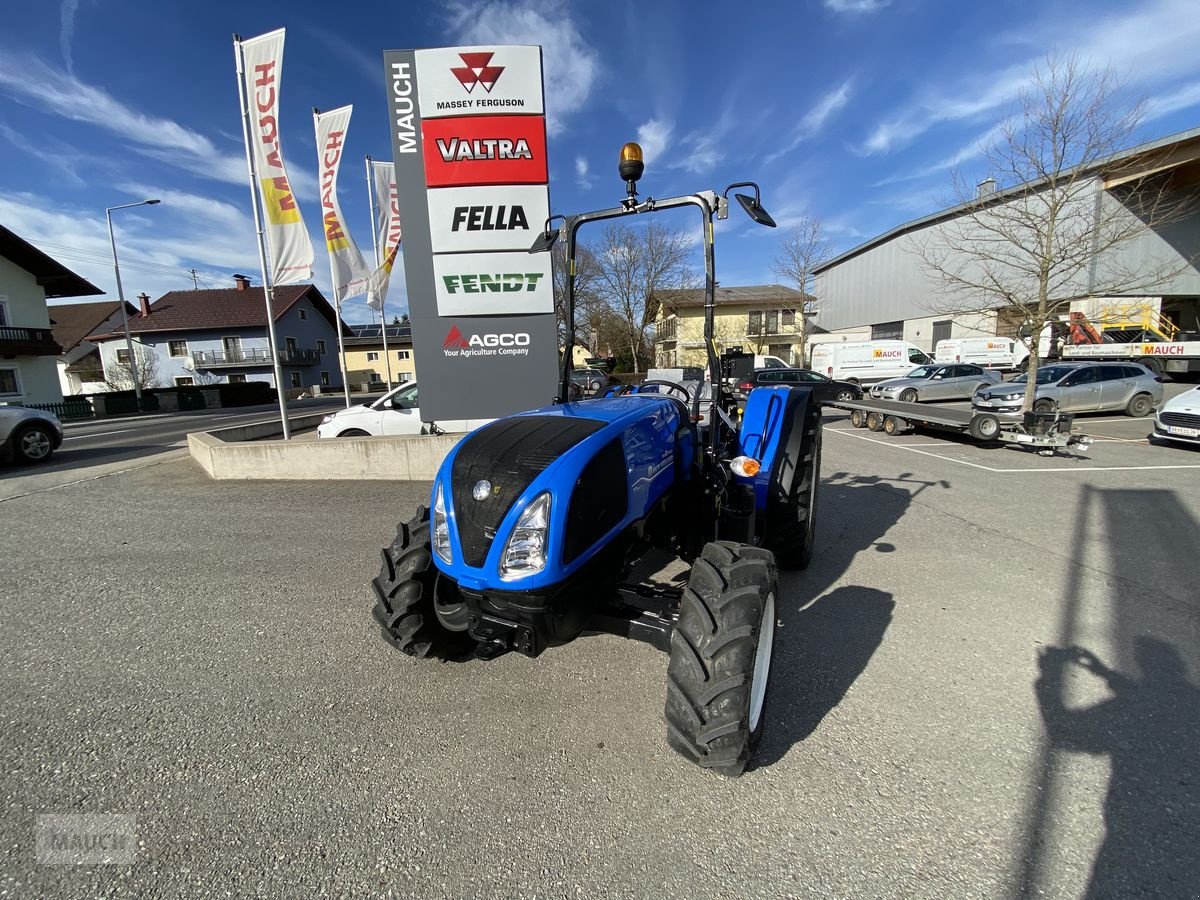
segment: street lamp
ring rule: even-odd
[[[133,344],[129,327],[128,318],[120,274],[114,234],[111,215],[112,211],[144,205],[155,205],[162,202],[158,199],[148,199],[142,201],[106,208],[106,217],[110,238],[115,276],[120,304],[127,351],[129,355],[129,364],[135,392],[138,408],[142,409],[142,391]]]

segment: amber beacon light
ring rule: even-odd
[[[628,196],[636,196],[636,184],[644,172],[643,150],[637,142],[628,142],[621,148],[619,160],[618,169],[621,179],[626,182]]]

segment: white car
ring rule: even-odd
[[[432,429],[423,422],[418,403],[418,385],[415,381],[400,385],[376,401],[351,407],[326,416],[318,427],[317,434],[319,438],[407,435],[427,433]],[[491,419],[475,420],[439,420],[436,425],[438,431],[453,433],[465,433],[491,421]]]
[[[0,458],[7,459],[11,458],[20,462],[31,463],[42,462],[48,459],[63,441],[63,427],[57,416],[50,412],[18,406],[0,405]]]
[[[1162,405],[1155,417],[1153,438],[1189,443],[1200,446],[1200,385],[1177,395]]]

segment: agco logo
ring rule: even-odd
[[[469,94],[477,85],[481,85],[487,93],[490,93],[506,67],[489,65],[495,53],[491,52],[458,53],[465,66],[450,68],[452,72]]]
[[[529,354],[530,334],[522,332],[487,333],[472,333],[466,336],[456,325],[452,325],[443,343],[443,354],[448,357],[513,356],[524,356]]]

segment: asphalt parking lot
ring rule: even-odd
[[[409,660],[384,645],[371,623],[368,581],[378,569],[378,549],[427,490],[423,485],[340,482],[210,482],[185,458],[0,500],[0,555],[6,561],[0,641],[0,798],[0,893],[13,896],[389,896],[956,897],[1193,896],[1200,881],[1200,788],[1193,762],[1200,735],[1200,613],[1194,552],[1200,545],[1200,451],[1140,444],[1149,420],[1077,419],[1080,429],[1105,437],[1076,460],[929,436],[866,434],[835,414],[827,420],[817,554],[809,570],[784,577],[766,734],[755,768],[734,782],[693,769],[667,749],[662,719],[666,658],[650,647],[602,635],[528,658],[454,664]],[[132,866],[40,866],[32,848],[38,815],[81,812],[135,815],[139,848]]]

